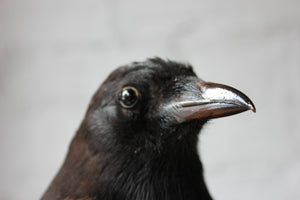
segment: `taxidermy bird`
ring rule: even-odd
[[[205,123],[211,119],[235,114],[249,110],[255,111],[254,105],[248,97],[239,91],[231,87],[211,82],[206,82],[197,77],[190,65],[157,58],[153,58],[142,62],[135,62],[119,68],[112,72],[96,92],[91,101],[85,116],[79,128],[70,145],[68,153],[62,167],[43,196],[41,200],[56,200],[60,199],[71,200],[75,199],[86,200],[207,200],[212,199],[207,189],[203,175],[203,169],[197,149],[198,134]]]

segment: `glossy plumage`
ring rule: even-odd
[[[188,100],[194,102],[198,97],[202,102],[204,93],[198,83],[204,82],[196,76],[190,65],[155,58],[141,62],[137,62],[115,69],[96,92],[91,101],[86,114],[71,144],[65,161],[57,175],[42,198],[43,200],[68,199],[124,200],[207,200],[212,199],[207,189],[203,176],[203,171],[197,148],[198,133],[206,122],[213,117],[213,112],[209,118],[199,112],[195,115],[186,116],[179,121],[180,113],[186,113],[191,111],[176,103]],[[234,106],[240,109],[236,112],[227,114],[233,114],[250,109],[249,105],[253,106],[252,102]],[[192,108],[197,109],[201,106],[198,101]],[[135,89],[126,91],[126,86]],[[135,101],[135,97],[137,101],[133,106],[129,104]]]

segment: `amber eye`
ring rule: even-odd
[[[138,90],[133,87],[128,86],[123,88],[120,94],[119,99],[121,106],[128,109],[129,108],[133,108],[137,103],[139,99],[139,94]]]

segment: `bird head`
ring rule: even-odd
[[[144,62],[136,62],[119,68],[112,72],[97,91],[93,97],[87,112],[84,122],[87,131],[86,136],[91,144],[95,149],[116,147],[121,145],[123,149],[136,152],[141,150],[148,151],[162,151],[167,148],[185,143],[196,146],[197,140],[197,136],[202,126],[210,119],[227,116],[250,110],[255,111],[254,105],[246,95],[239,91],[231,87],[210,82],[206,82],[197,77],[190,65],[155,58],[149,59]]]
[[[140,62],[136,62],[119,68],[112,72],[96,92],[91,101],[84,119],[70,146],[68,154],[62,167],[44,195],[42,199],[154,199],[202,199],[211,200],[202,172],[202,166],[197,149],[198,134],[205,123],[211,119],[235,114],[249,110],[255,111],[254,105],[248,97],[241,92],[231,87],[219,84],[204,81],[197,77],[190,65],[155,58]]]

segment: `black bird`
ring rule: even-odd
[[[155,58],[140,62],[135,62],[129,65],[121,67],[112,72],[96,92],[91,101],[85,116],[70,146],[69,151],[62,167],[43,196],[42,200],[74,199],[89,200],[208,200],[212,199],[205,184],[202,166],[197,149],[198,134],[203,126],[209,119],[226,116],[249,110],[255,111],[254,105],[248,97],[234,88],[215,83],[205,82],[197,77],[190,65],[171,61],[166,61],[159,58]]]

